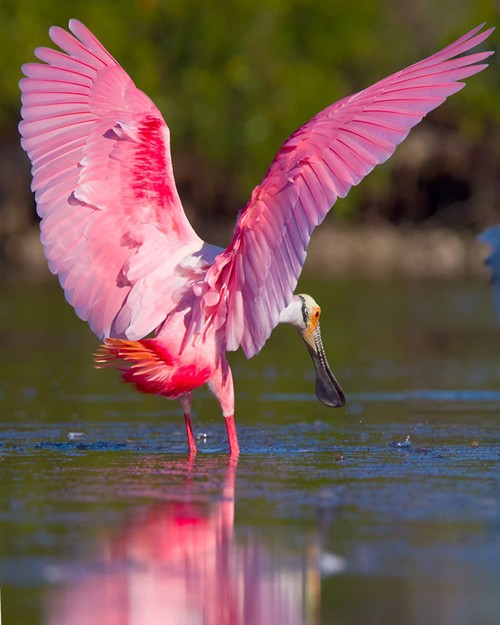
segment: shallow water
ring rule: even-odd
[[[314,375],[307,351],[289,327],[278,328],[261,354],[248,362],[239,354],[231,355],[237,398],[237,423],[242,453],[237,463],[229,460],[224,427],[214,399],[203,389],[194,398],[194,421],[200,452],[194,460],[187,457],[182,418],[176,405],[160,398],[140,396],[120,383],[113,371],[94,371],[90,359],[97,343],[83,323],[76,320],[57,289],[34,287],[9,291],[3,305],[2,390],[2,609],[5,623],[65,625],[274,625],[331,624],[480,625],[498,623],[500,564],[500,334],[487,285],[462,283],[303,283],[302,288],[314,295],[323,307],[322,326],[328,358],[349,399],[346,409],[328,409],[314,400]]]

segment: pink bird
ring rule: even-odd
[[[41,237],[50,270],[58,276],[68,302],[103,342],[96,356],[98,366],[117,366],[123,378],[141,391],[179,400],[183,410],[190,454],[196,452],[190,411],[192,391],[206,382],[219,401],[225,421],[231,455],[240,453],[234,419],[234,389],[225,353],[241,347],[248,358],[260,351],[277,323],[289,323],[298,330],[311,354],[317,375],[316,395],[327,406],[344,406],[345,397],[328,364],[322,344],[319,321],[320,308],[310,296],[294,294],[312,232],[333,205],[377,165],[387,160],[412,127],[464,84],[460,81],[486,68],[482,62],[493,52],[463,53],[480,44],[494,31],[481,25],[437,53],[321,111],[286,140],[238,218],[232,239],[226,250],[202,241],[186,218],[175,184],[170,153],[169,130],[160,112],[82,22],[71,20],[68,25],[73,35],[58,27],[50,28],[50,39],[65,52],[43,47],[34,52],[41,62],[23,65],[21,141],[32,162],[33,188],[41,221]]]

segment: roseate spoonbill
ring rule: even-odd
[[[328,364],[322,344],[319,324],[320,308],[310,296],[293,294],[304,262],[309,238],[338,197],[342,197],[378,164],[387,160],[406,135],[427,113],[464,86],[460,81],[482,70],[491,51],[463,54],[484,41],[493,31],[480,25],[437,53],[321,111],[286,140],[238,218],[232,241],[225,250],[202,241],[189,224],[175,186],[169,146],[169,130],[158,109],[82,23],[71,19],[68,32],[55,26],[50,29],[51,40],[65,52],[43,47],[34,52],[41,62],[23,65],[21,141],[32,162],[33,184],[41,226],[41,238],[51,271],[58,275],[67,300],[103,342],[96,356],[98,366],[117,366],[126,382],[133,383],[139,390],[181,400],[190,452],[196,452],[190,414],[191,392],[206,382],[218,399],[225,419],[231,454],[240,452],[234,422],[234,394],[232,376],[224,353],[242,347],[247,357],[257,354],[279,322],[295,325],[307,345],[316,367],[318,399],[330,406],[342,406],[346,399]],[[154,331],[155,338],[143,338]]]

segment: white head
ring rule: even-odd
[[[305,342],[314,364],[316,375],[316,394],[319,400],[326,405],[334,407],[340,407],[344,405],[346,400],[343,392],[329,366],[323,346],[322,341],[319,321],[321,310],[313,298],[306,294],[294,295],[288,307],[283,310],[280,316],[280,323],[288,323],[296,327],[299,333]]]

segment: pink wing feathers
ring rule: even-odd
[[[37,49],[36,54],[45,64],[27,64],[22,68],[27,77],[20,82],[23,98],[21,130],[23,144],[33,163],[33,185],[42,222],[42,239],[51,270],[58,275],[68,300],[99,337],[142,338],[164,320],[171,297],[169,279],[175,265],[203,245],[186,219],[175,186],[170,157],[168,128],[151,100],[135,87],[128,75],[80,22],[71,19],[70,28],[78,39],[58,27],[50,30],[52,40],[67,54],[46,48]],[[212,325],[223,332],[226,349],[235,350],[240,344],[249,357],[261,349],[290,299],[301,271],[312,229],[321,222],[338,197],[342,197],[378,164],[384,162],[422,117],[463,86],[461,80],[484,69],[482,61],[492,53],[483,52],[457,57],[483,42],[494,29],[479,33],[482,25],[434,55],[322,111],[285,142],[239,218],[232,242],[193,290],[201,296],[192,317],[192,334]]]
[[[38,48],[34,54],[45,63],[30,63],[23,66],[25,77],[20,83],[23,104],[20,128],[22,143],[32,162],[33,183],[41,224],[42,240],[51,271],[58,274],[67,299],[98,336],[140,338],[154,329],[167,315],[163,305],[169,277],[177,257],[182,257],[186,249],[199,249],[201,242],[188,222],[181,205],[174,182],[169,149],[169,131],[159,111],[145,94],[138,90],[125,72],[84,25],[71,19],[70,28],[77,38],[55,26],[50,31],[51,39],[67,54],[48,48]]]
[[[290,301],[305,259],[307,246],[313,229],[321,222],[338,197],[342,197],[377,165],[387,160],[412,128],[430,111],[464,86],[461,80],[479,72],[487,66],[480,63],[493,52],[481,52],[454,58],[483,42],[494,29],[479,33],[481,25],[434,55],[388,77],[365,90],[329,106],[294,133],[284,144],[273,161],[262,183],[255,188],[247,206],[241,211],[232,241],[226,250],[218,256],[198,289],[201,296],[199,322],[194,331],[199,332],[211,324],[223,328],[227,350],[236,350],[241,344],[248,358],[259,351],[278,322],[281,311]]]

